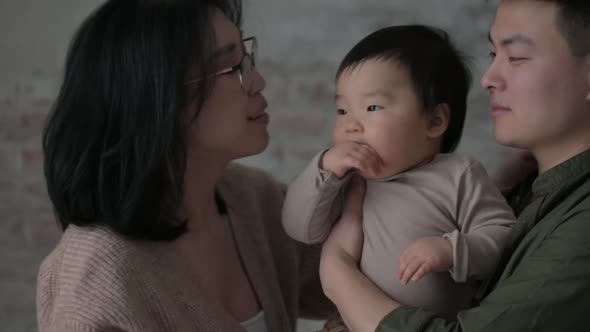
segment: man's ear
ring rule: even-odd
[[[430,138],[438,138],[442,136],[446,131],[449,125],[450,117],[450,109],[447,103],[443,103],[437,105],[433,111],[429,113],[428,136]]]

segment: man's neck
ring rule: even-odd
[[[580,135],[574,140],[570,139],[568,142],[559,144],[554,144],[550,147],[534,149],[531,151],[537,160],[539,169],[539,175],[554,167],[572,158],[581,153],[590,149],[590,131],[589,129],[588,134]]]

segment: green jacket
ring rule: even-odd
[[[382,320],[378,328],[378,332],[406,331],[410,332],[459,331],[471,332],[494,331],[502,332],[521,331],[590,331],[590,149],[542,174],[534,182],[532,188],[532,201],[522,212],[512,230],[505,254],[487,287],[483,292],[484,297],[478,306],[459,313],[455,319],[446,320],[433,313],[422,309],[403,306],[393,311]]]

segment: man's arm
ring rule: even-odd
[[[512,260],[521,259],[512,275],[500,281],[492,292],[484,299],[479,307],[460,312],[455,320],[446,320],[438,317],[434,313],[410,307],[401,307],[389,313],[380,323],[376,331],[406,331],[410,332],[459,331],[477,332],[490,331],[516,332],[521,331],[585,331],[590,325],[590,317],[587,313],[587,309],[590,305],[590,229],[590,211],[583,211],[567,219],[548,234],[536,235],[546,237],[537,248],[531,248],[519,257],[513,257]],[[346,302],[342,300],[336,305],[340,308]]]

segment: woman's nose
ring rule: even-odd
[[[253,94],[259,93],[263,91],[266,86],[266,82],[264,78],[260,72],[258,71],[256,67],[255,66],[252,70],[253,79],[252,88],[250,92]]]

